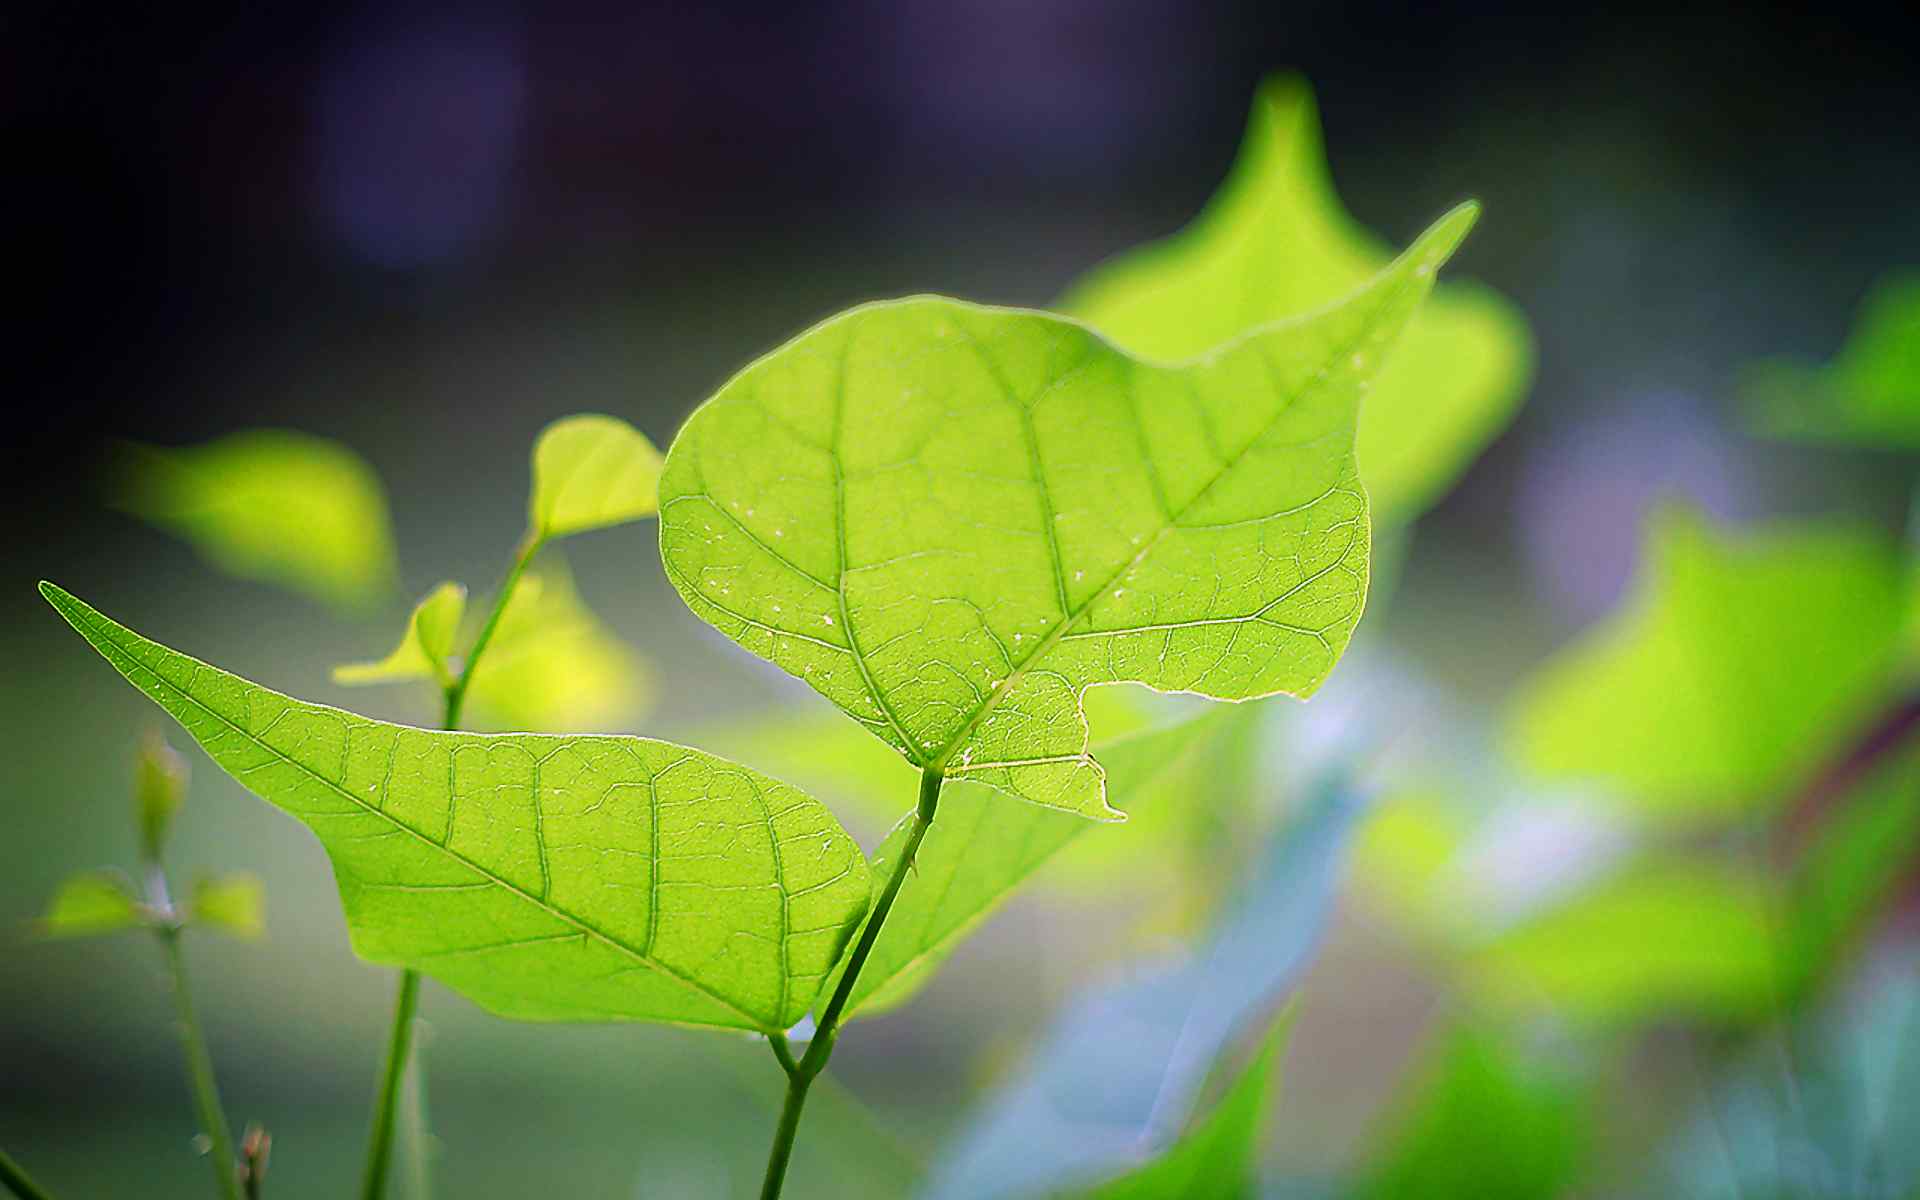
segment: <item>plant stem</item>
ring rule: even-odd
[[[847,961],[847,966],[820,1019],[814,1036],[802,1057],[788,1071],[788,1088],[763,1181],[761,1200],[779,1200],[808,1090],[830,1058],[846,1005],[934,818],[944,776],[935,768],[924,768],[921,777],[918,803],[905,845]],[[784,1036],[771,1040],[784,1068],[792,1056],[790,1050],[783,1054]]]
[[[508,572],[499,588],[492,608],[467,656],[459,676],[447,690],[444,729],[458,729],[466,694],[474,675],[474,669],[491,640],[514,592],[523,574],[544,544],[544,539],[531,532],[523,541]]]
[[[0,1179],[18,1200],[51,1200],[51,1195],[34,1182],[19,1165],[3,1151],[0,1151]]]
[[[166,951],[176,1003],[179,1031],[200,1124],[210,1141],[209,1156],[216,1175],[217,1193],[226,1200],[242,1200],[233,1142],[219,1095],[212,1063],[189,992],[179,925],[158,926],[156,932]]]

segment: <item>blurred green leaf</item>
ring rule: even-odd
[[[662,456],[649,440],[624,421],[609,416],[588,414],[566,417],[549,425],[539,436],[533,454],[533,484],[530,501],[530,535],[539,539],[562,537],[655,515]]]
[[[1556,657],[1521,689],[1510,713],[1509,740],[1516,758],[1542,776],[1579,778],[1612,784],[1641,815],[1662,820],[1708,822],[1743,814],[1810,771],[1885,698],[1897,663],[1905,613],[1903,564],[1895,547],[1863,531],[1824,525],[1778,526],[1723,536],[1686,509],[1668,508],[1654,520],[1634,594],[1620,610]]]
[[[1441,1035],[1380,1136],[1372,1142],[1373,1154],[1350,1193],[1358,1200],[1555,1200],[1573,1194],[1587,1156],[1588,1120],[1585,1106],[1573,1088],[1542,1069],[1519,1060],[1487,1034],[1458,1027]]]
[[[116,456],[110,494],[115,505],[185,539],[218,568],[239,577],[278,584],[344,608],[363,608],[386,598],[394,586],[395,560],[386,496],[371,466],[350,450],[334,441],[292,431],[260,430],[233,434],[199,446],[171,448],[126,443]]]
[[[188,897],[184,918],[191,924],[212,928],[243,938],[258,938],[264,930],[265,891],[263,882],[256,876],[242,872],[195,879]]]
[[[115,932],[144,924],[139,905],[126,881],[115,873],[102,871],[80,874],[67,879],[56,892],[38,926],[41,935],[52,938],[86,937]]]
[[[442,688],[450,685],[453,673],[449,666],[465,611],[467,592],[463,585],[444,581],[418,602],[411,612],[401,641],[384,660],[337,665],[332,672],[334,682],[348,686],[432,678]]]
[[[1311,693],[1334,666],[1364,608],[1369,526],[1349,444],[1361,389],[1383,349],[1425,297],[1435,271],[1470,228],[1477,210],[1466,205],[1445,217],[1362,291],[1308,319],[1261,330],[1221,353],[1172,368],[1129,359],[1078,324],[1047,315],[926,297],[860,307],[816,327],[746,369],[692,415],[671,447],[662,484],[661,552],[668,576],[694,611],[738,642],[806,681],[917,765],[1086,817],[1113,818],[1079,701],[1088,685],[1129,681],[1221,699]]]
[[[1132,353],[1160,360],[1182,360],[1215,349],[1266,323],[1313,313],[1361,286],[1392,258],[1387,246],[1349,217],[1335,193],[1326,163],[1317,108],[1305,80],[1278,75],[1262,85],[1233,171],[1201,215],[1187,228],[1162,242],[1125,254],[1085,275],[1061,300],[1062,310],[1083,318]],[[1376,525],[1389,527],[1409,522],[1441,494],[1511,418],[1532,374],[1532,338],[1520,313],[1497,293],[1469,282],[1441,284],[1408,323],[1364,397],[1355,444]]]
[[[157,731],[143,739],[136,758],[135,779],[136,812],[143,859],[156,863],[162,856],[174,818],[183,804],[189,775],[187,764],[166,742]]]
[[[868,904],[868,871],[859,849],[818,802],[774,780],[699,751],[633,737],[478,735],[412,729],[290,699],[142,638],[51,584],[40,585],[47,599],[121,674],[182,723],[221,768],[316,831],[332,860],[356,951],[369,960],[414,967],[502,1016],[543,1020],[649,1020],[781,1032],[800,1019]]]
[[[1758,428],[1772,436],[1807,440],[1920,449],[1920,273],[1903,273],[1882,278],[1865,299],[1846,342],[1832,361],[1818,367],[1782,359],[1755,363],[1745,371],[1740,386]]]
[[[1411,925],[1417,933],[1446,949],[1458,943],[1474,916],[1458,897],[1444,891],[1471,832],[1466,821],[1441,794],[1423,787],[1406,790],[1377,803],[1356,832],[1353,869],[1355,882],[1387,910],[1396,921]]]
[[[1259,1139],[1270,1096],[1276,1058],[1283,1060],[1297,1010],[1297,1002],[1286,1005],[1250,1063],[1237,1076],[1212,1111],[1195,1121],[1178,1141],[1151,1162],[1083,1193],[1086,1200],[1239,1200],[1256,1195]]]

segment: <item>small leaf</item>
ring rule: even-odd
[[[244,872],[196,879],[188,897],[184,918],[191,924],[210,927],[247,939],[257,938],[264,930],[265,895],[263,882],[256,876]]]
[[[214,565],[235,576],[283,585],[343,608],[360,608],[385,598],[393,586],[395,560],[386,497],[377,477],[365,461],[338,442],[290,431],[263,430],[238,433],[194,447],[171,448],[125,444],[114,463],[113,498],[116,505],[187,540]]]
[[[1214,349],[1269,321],[1300,316],[1336,302],[1384,267],[1392,256],[1386,245],[1347,215],[1332,187],[1312,90],[1298,77],[1276,76],[1261,86],[1232,174],[1192,225],[1162,242],[1129,252],[1091,272],[1071,288],[1060,304],[1133,353],[1160,359],[1184,359]],[[1532,372],[1532,342],[1524,319],[1511,303],[1489,289],[1458,281],[1440,286],[1412,318],[1364,398],[1357,435],[1358,463],[1377,527],[1408,522],[1437,498],[1507,423],[1524,394]]]
[[[368,960],[414,967],[500,1015],[532,1020],[648,1020],[782,1032],[799,1020],[868,905],[868,869],[859,849],[818,802],[772,779],[699,751],[635,737],[484,735],[418,730],[294,700],[141,638],[52,584],[40,585],[45,597],[121,674],[182,723],[222,769],[314,830],[331,857],[355,950]]]
[[[1816,367],[1782,359],[1756,363],[1744,373],[1740,387],[1760,429],[1774,437],[1920,450],[1920,273],[1895,274],[1879,281],[1864,302],[1846,344],[1830,363]]]
[[[655,515],[662,457],[648,439],[624,421],[604,415],[580,415],[561,419],[546,427],[538,439],[533,454],[533,486],[530,503],[530,532],[540,540],[562,537]]]
[[[59,887],[39,925],[41,935],[52,938],[85,937],[115,932],[144,924],[139,905],[124,879],[112,872],[91,872],[71,877]]]
[[[1641,577],[1625,607],[1560,654],[1522,688],[1510,715],[1509,740],[1516,758],[1542,776],[1584,778],[1611,784],[1644,816],[1677,821],[1714,821],[1745,812],[1813,767],[1885,696],[1897,664],[1905,612],[1903,566],[1895,546],[1847,527],[1785,526],[1722,536],[1685,509],[1667,509],[1652,526]]]
[[[189,774],[186,762],[156,732],[144,738],[136,760],[135,777],[136,810],[143,858],[151,862],[161,858],[174,819],[183,803]]]
[[[1132,682],[1224,700],[1313,692],[1338,660],[1365,604],[1369,526],[1350,444],[1359,397],[1389,345],[1475,217],[1467,205],[1445,217],[1392,266],[1340,304],[1270,327],[1192,363],[1165,367],[1126,357],[1074,321],[929,297],[863,306],[824,323],[749,367],[691,416],[672,446],[662,480],[662,556],[670,579],[698,616],[814,687],[918,766],[997,787],[1034,804],[1110,819],[1100,768],[1089,755],[1080,693],[1096,683]]]
[[[350,686],[430,678],[443,688],[451,685],[453,674],[449,667],[465,612],[467,593],[463,585],[444,581],[418,602],[411,612],[401,641],[384,660],[338,665],[331,674],[336,683]]]

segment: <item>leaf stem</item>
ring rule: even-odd
[[[905,845],[847,961],[847,967],[820,1018],[814,1036],[798,1062],[789,1067],[792,1057],[783,1034],[769,1040],[788,1075],[788,1088],[763,1181],[761,1200],[779,1200],[808,1089],[830,1059],[844,1013],[859,977],[936,814],[943,776],[934,766],[922,770],[918,802]]]
[[[464,701],[478,662],[494,635],[510,599],[526,569],[545,544],[545,539],[535,532],[530,532],[520,545],[513,562],[499,588],[493,605],[464,663],[460,674],[447,689],[444,728],[449,730],[458,729]]]
[[[32,1180],[20,1165],[0,1149],[0,1180],[18,1200],[51,1200],[51,1195]]]
[[[201,1126],[210,1142],[208,1154],[215,1172],[217,1193],[226,1200],[243,1200],[232,1138],[217,1087],[212,1061],[191,999],[182,947],[181,927],[175,922],[154,927],[166,952],[176,1006],[179,1033]]]

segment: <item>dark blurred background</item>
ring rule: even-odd
[[[1539,377],[1520,420],[1419,528],[1392,629],[1421,667],[1471,704],[1497,702],[1519,671],[1613,603],[1631,567],[1646,506],[1675,490],[1726,516],[1839,511],[1894,525],[1907,504],[1899,471],[1876,455],[1788,452],[1746,439],[1730,416],[1736,368],[1762,354],[1830,355],[1873,277],[1920,261],[1920,44],[1909,12],[1829,3],[1797,16],[1753,7],[1201,3],[1194,0],[860,0],[815,4],[237,7],[225,13],[26,4],[0,18],[0,111],[6,151],[7,374],[14,415],[0,612],[8,752],[0,762],[0,1135],[67,1195],[196,1195],[201,1186],[151,947],[131,940],[42,946],[24,923],[71,870],[131,856],[124,797],[128,747],[151,714],[45,610],[30,584],[50,576],[156,637],[298,695],[340,702],[325,666],[384,649],[394,622],[351,625],[308,603],[211,573],[187,549],[103,508],[96,479],[112,438],[182,444],[265,424],[341,438],[372,460],[390,489],[408,594],[449,576],[487,587],[524,522],[527,446],[553,416],[591,409],[629,418],[664,446],[684,414],[750,358],[849,302],[922,291],[1036,306],[1101,257],[1176,229],[1202,204],[1231,160],[1257,79],[1275,69],[1301,70],[1317,88],[1335,182],[1353,214],[1397,244],[1463,196],[1482,198],[1486,215],[1454,267],[1518,300],[1539,339]],[[451,1147],[443,1194],[726,1195],[755,1181],[777,1096],[760,1047],[710,1033],[509,1027],[430,985],[435,1123]],[[205,946],[198,973],[232,1109],[280,1128],[275,1196],[339,1196],[353,1179],[390,979],[350,957],[323,857],[305,833],[203,768],[181,838],[184,863],[253,867],[270,880],[269,942]],[[1040,970],[1007,930],[968,953],[919,1005],[847,1040],[843,1078],[883,1119],[829,1098],[803,1140],[796,1195],[897,1195],[993,1061],[1017,1054],[1073,973],[1071,948]],[[584,595],[677,683],[650,733],[793,696],[791,688],[702,630],[661,579],[648,525],[583,538],[573,558]],[[1309,1060],[1354,1066],[1321,1088],[1320,1139],[1282,1138],[1305,1171],[1335,1171],[1413,1038],[1346,1029]],[[1420,1007],[1416,989],[1335,935],[1361,1005],[1379,999],[1383,1030]],[[422,719],[423,696],[355,696],[384,715]]]

